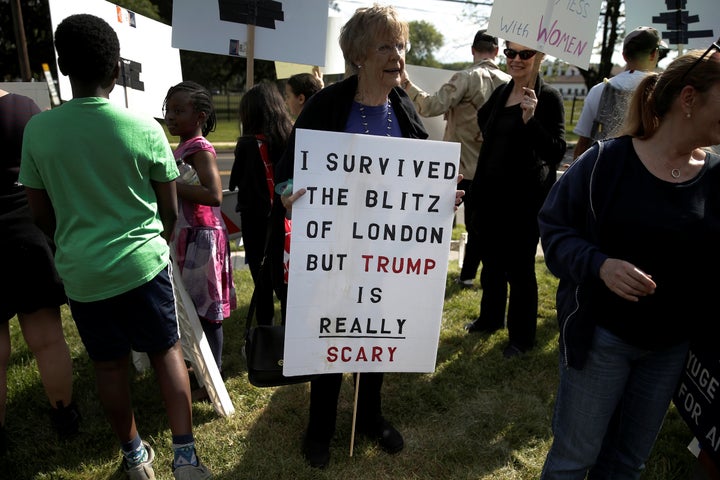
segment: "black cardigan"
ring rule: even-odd
[[[501,152],[516,159],[523,158],[522,162],[514,162],[524,170],[515,171],[512,180],[490,177],[485,174],[488,154],[499,154],[494,152],[496,120],[498,113],[504,108],[514,86],[514,80],[495,89],[489,99],[478,111],[477,120],[483,135],[483,147],[479,155],[478,165],[471,191],[479,193],[471,197],[478,208],[480,203],[489,201],[482,194],[498,188],[516,190],[526,197],[535,192],[535,202],[538,209],[544,198],[555,180],[557,166],[561,162],[566,151],[566,142],[564,136],[564,106],[562,97],[557,90],[547,85],[538,76],[534,89],[539,102],[533,117],[516,132],[517,141],[512,151]],[[532,178],[530,185],[526,182]]]
[[[276,184],[287,180],[293,176],[294,166],[295,128],[339,132],[344,132],[357,89],[358,77],[354,75],[344,80],[328,86],[313,95],[303,109],[296,121],[285,151],[276,170],[275,175]],[[403,137],[425,139],[428,135],[418,114],[412,102],[403,89],[396,87],[390,92],[389,97],[399,124]]]

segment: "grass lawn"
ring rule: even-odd
[[[247,270],[236,272],[239,308],[225,324],[224,370],[226,385],[236,411],[230,418],[219,417],[209,403],[194,403],[194,425],[200,455],[218,479],[274,479],[520,480],[537,479],[551,441],[551,417],[557,381],[557,329],[554,306],[555,280],[538,257],[537,267],[540,296],[537,348],[522,357],[505,361],[501,352],[508,335],[502,330],[489,337],[465,334],[463,324],[477,316],[481,289],[461,289],[450,281],[459,273],[457,262],[450,262],[436,368],[432,374],[387,374],[384,389],[384,413],[405,436],[406,449],[396,456],[388,456],[363,439],[356,440],[353,457],[349,457],[352,392],[350,376],[346,375],[339,406],[338,425],[330,466],[321,472],[306,466],[300,453],[300,443],[307,420],[308,384],[262,389],[249,385],[241,352],[245,316],[253,283]],[[33,358],[24,344],[16,320],[10,320],[13,350],[9,368],[7,426],[13,444],[11,453],[0,460],[0,478],[18,480],[91,480],[124,478],[117,472],[120,456],[118,445],[105,420],[95,392],[92,367],[79,340],[75,327],[65,308],[64,324],[74,363],[76,399],[83,415],[80,435],[66,445],[58,445],[49,424],[46,401]],[[159,480],[171,480],[171,436],[153,372],[135,375],[133,382],[134,403],[140,432],[156,449],[155,471]],[[696,460],[685,448],[693,436],[672,406],[643,478],[647,480],[689,479]]]

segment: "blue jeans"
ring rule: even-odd
[[[582,370],[564,367],[561,360],[560,379],[552,425],[554,438],[542,472],[541,480],[583,480],[587,477],[591,480],[610,479],[615,480],[638,479],[660,430],[685,362],[688,347],[686,343],[660,351],[650,351],[631,346],[603,328],[597,326],[586,364]]]

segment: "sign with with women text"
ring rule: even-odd
[[[494,2],[488,24],[488,32],[501,38],[553,56],[584,69],[588,69],[596,35],[601,0],[552,0],[540,1],[511,0],[500,2]]]
[[[284,361],[283,375],[352,372],[434,372],[443,305],[455,203],[460,147],[458,143],[317,131],[298,129],[296,135],[293,188],[308,190],[293,205]]]

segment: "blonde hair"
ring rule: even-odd
[[[715,83],[720,82],[720,62],[712,56],[714,52],[709,52],[703,57],[704,52],[700,50],[694,50],[673,60],[661,74],[655,73],[648,74],[640,83],[636,89],[629,106],[621,134],[628,135],[641,139],[647,139],[653,136],[665,115],[669,112],[675,100],[685,86],[691,86],[703,96]]]
[[[409,34],[408,24],[400,19],[399,14],[393,6],[383,6],[376,3],[370,7],[357,9],[354,14],[342,28],[339,37],[339,44],[343,53],[347,74],[357,74],[359,69],[359,63],[364,59],[371,48],[376,47],[375,43],[380,38],[392,38],[403,42],[407,42]]]

